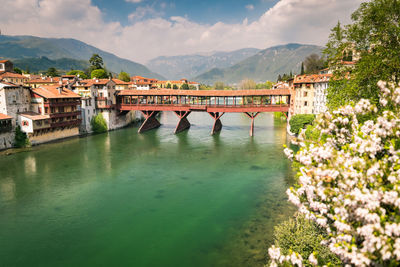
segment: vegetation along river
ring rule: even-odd
[[[263,266],[272,237],[273,226],[289,217],[295,209],[288,203],[285,189],[293,183],[290,163],[284,156],[282,147],[287,141],[284,122],[270,114],[262,114],[256,118],[255,137],[249,137],[250,120],[244,114],[225,114],[222,118],[223,128],[220,134],[211,137],[212,119],[207,113],[193,113],[188,117],[192,125],[190,130],[177,135],[172,134],[178,120],[173,113],[165,113],[161,115],[162,128],[142,134],[137,133],[137,126],[102,134],[34,147],[30,151],[0,156],[0,266]]]

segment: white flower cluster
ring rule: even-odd
[[[276,267],[280,264],[287,263],[289,263],[294,266],[302,267],[303,265],[303,261],[302,256],[297,253],[293,252],[291,253],[293,254],[284,256],[286,255],[281,254],[280,248],[276,248],[275,246],[272,246],[268,251],[271,261],[271,267]]]
[[[378,113],[376,107],[367,100],[362,100],[354,106],[347,106],[331,113],[321,114],[316,121],[316,127],[321,131],[320,140],[309,141],[300,135],[300,150],[296,155],[286,149],[285,154],[301,165],[301,173],[298,186],[288,190],[289,200],[297,206],[301,212],[327,230],[329,237],[326,243],[330,250],[341,258],[344,263],[357,266],[388,265],[400,262],[400,88],[384,82],[380,82],[381,94],[380,104],[389,109]],[[280,249],[274,247],[269,250],[272,261],[275,265],[283,262],[287,256],[277,255]],[[360,123],[357,118],[364,118],[368,116],[375,119]],[[316,259],[313,255],[309,262],[316,265]],[[287,263],[296,264],[290,259]]]

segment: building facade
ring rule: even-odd
[[[42,86],[31,90],[31,111],[20,114],[20,123],[21,129],[27,133],[31,143],[36,144],[79,135],[79,128],[81,124],[81,112],[79,109],[81,97],[73,92],[60,86]]]
[[[319,114],[327,111],[327,90],[329,86],[329,81],[332,76],[332,74],[320,74],[317,80],[314,85],[315,89],[314,106],[314,114]]]

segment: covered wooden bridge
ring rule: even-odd
[[[290,98],[290,91],[287,89],[269,90],[122,90],[117,93],[117,108],[122,112],[137,110],[142,112],[145,117],[145,120],[139,129],[139,133],[161,126],[156,116],[160,111],[173,111],[180,119],[174,133],[178,133],[189,128],[190,124],[187,118],[191,112],[207,112],[214,120],[214,124],[212,130],[212,134],[221,130],[222,126],[220,119],[224,114],[229,112],[242,113],[246,114],[251,120],[250,136],[254,135],[254,120],[260,112],[282,112],[286,114],[289,110]]]

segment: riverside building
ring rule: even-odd
[[[38,144],[55,140],[79,135],[79,129],[81,122],[81,113],[79,109],[81,97],[73,92],[60,86],[42,86],[31,90],[31,110],[27,112],[23,112],[19,114],[19,121],[22,131],[26,132],[32,144]]]

